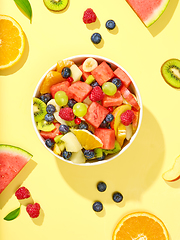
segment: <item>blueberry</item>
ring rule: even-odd
[[[52,114],[47,113],[45,116],[45,120],[48,122],[53,122],[54,120],[54,115]]]
[[[107,123],[109,123],[113,121],[114,117],[110,112],[109,114],[107,114],[105,119]]]
[[[122,201],[123,199],[123,197],[121,193],[117,192],[113,193],[113,197],[112,195],[114,201],[118,203]]]
[[[68,79],[66,78],[70,77],[71,72],[70,68],[66,67],[63,68],[61,73],[62,77]]]
[[[94,211],[99,212],[103,210],[103,206],[101,202],[97,201],[93,203],[93,207],[92,205]]]
[[[47,104],[47,103],[51,98],[52,100],[52,95],[50,93],[46,93],[42,95],[38,98],[41,100],[45,103]]]
[[[68,159],[71,157],[72,153],[65,150],[64,150],[62,154],[63,158]]]
[[[54,105],[50,104],[48,105],[47,105],[46,109],[47,113],[52,114],[54,113],[56,109]]]
[[[103,192],[105,191],[107,187],[106,185],[107,184],[103,182],[99,182],[97,185],[97,187],[98,191]]]
[[[93,88],[97,86],[100,86],[96,80],[95,82],[94,82],[90,84]]]
[[[54,141],[51,139],[46,139],[45,144],[48,148],[52,148],[54,145]]]
[[[69,126],[62,124],[59,126],[59,131],[63,134],[65,134],[69,132]]]
[[[83,129],[87,130],[88,128],[88,124],[85,122],[81,122],[78,127],[79,129]]]
[[[106,128],[107,127],[107,123],[105,119],[104,119],[100,125],[100,128]]]
[[[94,150],[84,150],[84,156],[88,159],[92,159],[95,155]]]
[[[109,20],[105,23],[107,24],[105,25],[107,29],[111,30],[115,28],[116,24],[114,20]]]
[[[100,34],[98,33],[94,33],[91,37],[91,41],[95,44],[96,44],[100,43],[102,38]]]
[[[120,87],[121,87],[122,83],[122,81],[118,78],[113,78],[112,81],[112,83],[116,85],[117,89]]]
[[[71,108],[73,108],[73,106],[78,102],[76,100],[72,99],[71,98],[68,102],[68,106]]]
[[[99,161],[104,160],[106,156],[104,152],[103,151],[103,155],[101,157],[97,158],[95,158]]]

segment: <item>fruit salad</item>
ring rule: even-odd
[[[140,106],[139,101],[132,87],[132,80],[124,70],[119,67],[113,65],[107,61],[97,59],[92,57],[88,57],[79,62],[75,62],[72,60],[59,60],[53,69],[52,67],[45,75],[33,99],[33,115],[37,130],[47,148],[57,156],[65,160],[78,164],[92,162],[102,161],[110,158],[121,151],[128,143],[137,130],[140,113]]]

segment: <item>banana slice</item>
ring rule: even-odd
[[[84,72],[90,72],[95,69],[98,65],[98,62],[94,59],[90,57],[91,58],[87,58],[84,62],[82,67]]]
[[[60,110],[60,106],[56,103],[55,99],[50,99],[52,100],[48,101],[47,105],[51,104],[55,107],[57,112],[61,111]]]
[[[63,119],[59,116],[59,112],[55,112],[54,115],[55,119],[61,124],[67,125],[64,119]]]

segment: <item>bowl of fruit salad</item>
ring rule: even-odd
[[[134,140],[140,128],[142,117],[142,100],[138,89],[134,81],[127,71],[118,64],[111,60],[100,56],[92,55],[78,55],[59,61],[44,74],[38,83],[34,92],[31,107],[31,113],[33,125],[36,133],[43,145],[56,157],[66,162],[79,165],[93,165],[107,162],[122,154],[131,144]]]

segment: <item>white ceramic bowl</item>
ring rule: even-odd
[[[45,145],[45,141],[44,140],[39,133],[37,129],[36,124],[34,120],[33,105],[33,101],[32,99],[31,110],[31,115],[34,128],[37,135],[41,142],[47,150],[51,152],[53,155],[61,160],[65,161],[65,162],[77,165],[86,166],[101,164],[110,161],[115,158],[119,156],[125,151],[128,149],[131,144],[135,139],[140,128],[142,119],[142,102],[140,94],[137,85],[129,74],[123,67],[111,60],[107,58],[95,55],[77,55],[64,59],[65,60],[71,60],[75,63],[77,64],[81,64],[86,58],[90,57],[95,58],[98,62],[99,63],[103,61],[105,61],[111,64],[112,69],[117,69],[115,68],[120,67],[130,78],[132,82],[130,86],[131,92],[135,94],[136,97],[140,107],[138,126],[135,133],[133,135],[127,144],[122,148],[120,152],[111,155],[107,155],[105,160],[97,161],[90,161],[82,164],[73,163],[69,160],[67,160],[62,157],[58,155],[54,154],[54,152]],[[38,83],[34,92],[33,97],[39,97],[40,95],[39,91],[41,84],[43,81],[47,73],[51,70],[55,70],[56,68],[56,64],[49,69],[48,69],[46,73],[43,75]]]

